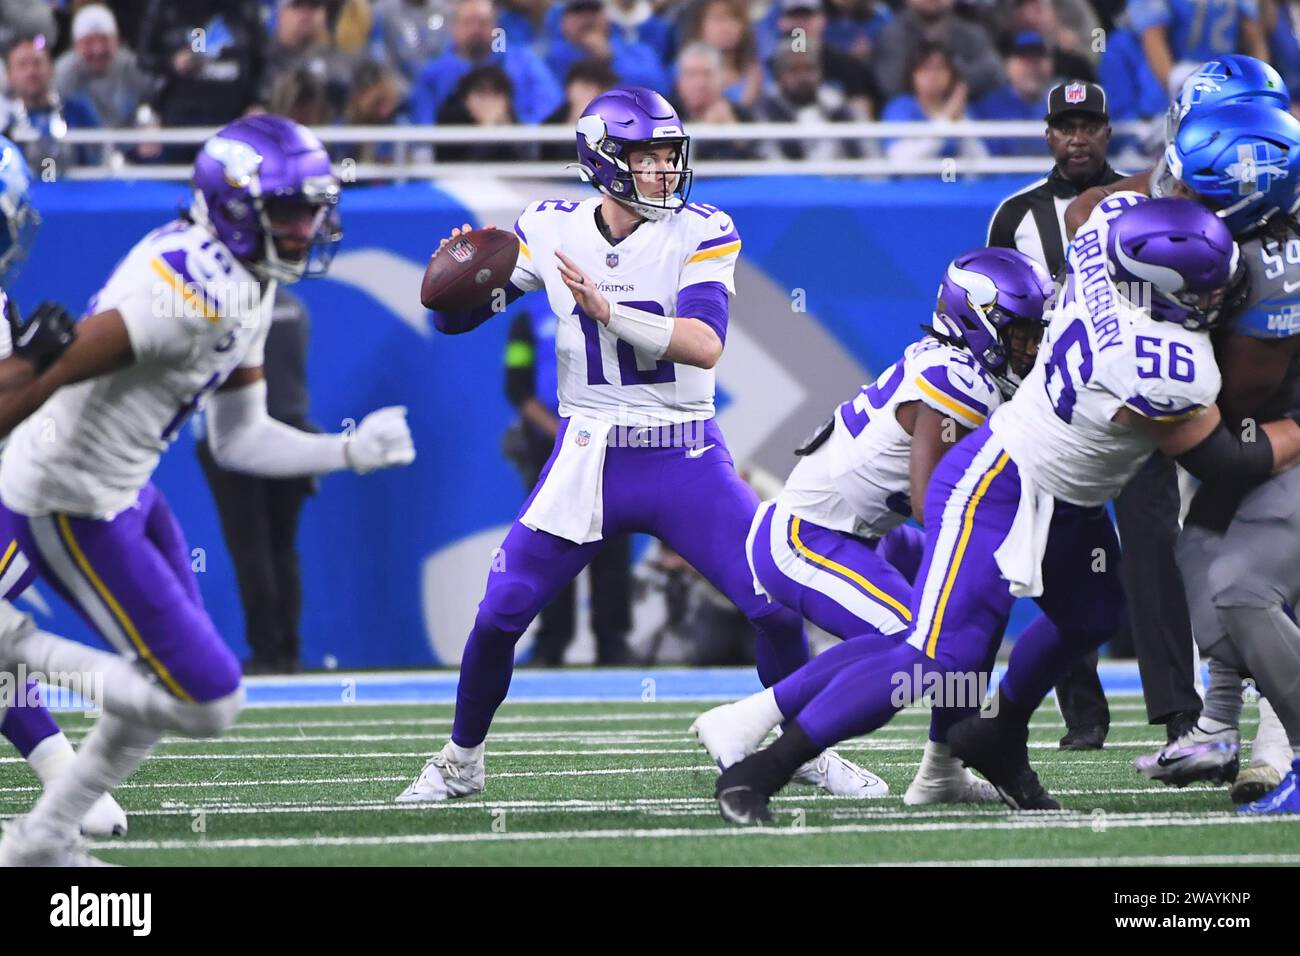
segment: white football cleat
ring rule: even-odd
[[[82,838],[76,834],[66,836],[29,826],[25,816],[9,822],[4,827],[3,835],[0,839],[0,867],[105,867],[114,865],[90,855]]]
[[[1202,716],[1190,730],[1154,754],[1139,756],[1134,762],[1137,769],[1149,779],[1178,787],[1200,781],[1227,783],[1234,781],[1238,775],[1240,740],[1238,728],[1215,724]]]
[[[838,755],[835,751],[828,749],[814,759],[802,765],[793,778],[796,782],[818,787],[831,795],[864,799],[879,798],[889,795],[889,788],[887,783],[859,766]]]
[[[1240,771],[1230,790],[1230,797],[1235,804],[1249,804],[1261,799],[1276,790],[1282,782],[1282,775],[1274,767],[1266,765],[1252,766]]]
[[[395,800],[401,803],[424,802],[434,802],[475,795],[483,791],[485,784],[484,744],[471,748],[462,748],[449,741],[442,750],[431,757],[417,778]]]
[[[1265,697],[1259,697],[1259,722],[1254,740],[1251,745],[1249,766],[1240,772],[1231,787],[1230,796],[1235,804],[1248,804],[1267,796],[1280,786],[1282,779],[1289,771],[1293,755],[1287,735],[1274,709]]]
[[[82,821],[80,829],[84,836],[125,836],[128,830],[128,823],[126,814],[111,794],[103,794],[95,803]]]
[[[773,692],[770,689],[733,703],[721,705],[703,713],[691,725],[690,730],[721,770],[725,769],[757,750],[770,732],[783,718],[776,706]]]
[[[1271,767],[1277,772],[1279,779],[1290,771],[1293,758],[1293,753],[1286,731],[1272,706],[1266,698],[1260,697],[1259,702],[1259,722],[1254,740],[1251,746],[1249,767]]]
[[[999,802],[1001,798],[993,784],[976,776],[953,757],[947,745],[927,741],[922,761],[916,775],[904,795],[904,804],[910,806],[933,804],[949,804]]]
[[[45,788],[71,769],[77,754],[64,734],[54,733],[38,743],[27,756],[28,763]],[[81,832],[87,836],[122,836],[127,833],[128,825],[126,815],[111,794],[105,793],[94,803],[81,824]]]

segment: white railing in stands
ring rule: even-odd
[[[499,162],[446,162],[429,160],[427,147],[449,144],[539,144],[572,142],[573,132],[563,125],[490,127],[457,126],[328,126],[315,130],[342,160],[346,158],[348,144],[393,144],[394,163],[355,163],[348,168],[349,180],[399,180],[486,176],[529,179],[573,176],[563,162],[526,160]],[[754,143],[777,140],[830,141],[878,141],[888,139],[993,139],[1042,137],[1045,124],[1037,121],[964,121],[923,123],[907,122],[692,124],[687,128],[695,143],[738,142]],[[1047,147],[1041,156],[958,158],[955,166],[946,158],[898,160],[879,156],[861,159],[792,160],[695,160],[691,163],[699,175],[710,176],[836,175],[841,176],[936,176],[954,172],[961,175],[1042,173]],[[177,145],[199,144],[214,132],[215,128],[180,128],[172,129],[70,129],[59,141],[71,145],[102,145],[124,147],[142,144]],[[188,165],[125,163],[119,149],[112,149],[102,164],[61,170],[63,177],[78,179],[186,180],[191,173]],[[1148,136],[1152,126],[1139,122],[1114,123],[1114,135]]]

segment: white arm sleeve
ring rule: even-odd
[[[266,411],[266,382],[260,380],[243,388],[214,392],[206,405],[209,447],[217,463],[225,469],[270,478],[278,478],[320,475],[349,468],[343,436],[335,434],[320,435],[301,431],[272,419]]]

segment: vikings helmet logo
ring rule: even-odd
[[[215,136],[207,140],[203,148],[204,152],[218,162],[222,167],[226,181],[232,188],[245,189],[250,186],[262,163],[262,156],[250,145],[241,141]]]

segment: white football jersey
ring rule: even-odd
[[[1144,434],[1111,420],[1122,406],[1156,421],[1172,421],[1200,414],[1217,399],[1221,378],[1208,334],[1150,318],[1149,312],[1124,299],[1108,274],[1106,247],[1110,222],[1129,206],[1147,198],[1122,191],[1101,202],[1077,233],[1066,255],[1070,274],[1057,302],[1034,368],[1014,397],[995,413],[989,423],[1023,474],[1055,498],[1083,506],[1098,506],[1115,497],[1156,447]]]
[[[820,448],[800,460],[790,475],[778,500],[793,514],[827,528],[869,537],[882,536],[911,517],[910,484],[911,437],[897,421],[898,407],[919,400],[968,429],[979,427],[1002,399],[996,384],[968,352],[928,337],[910,345],[899,360],[835,412],[833,432]]]
[[[13,432],[0,469],[0,499],[11,509],[31,516],[59,512],[106,519],[131,506],[188,415],[237,368],[261,366],[276,284],[260,282],[205,228],[179,220],[150,233],[126,254],[87,309],[90,314],[116,309],[123,318],[135,360],[129,367],[59,390]]]
[[[529,204],[514,226],[520,241],[520,256],[510,281],[524,292],[544,288],[557,322],[556,337],[559,415],[570,418],[575,412],[605,418],[615,424],[650,425],[708,419],[714,415],[714,371],[652,358],[611,334],[607,328],[581,312],[558,272],[557,248],[576,263],[610,301],[665,315],[675,315],[679,290],[698,283],[717,282],[734,294],[734,269],[742,242],[729,216],[715,207],[695,202],[661,221],[644,221],[632,234],[611,246],[594,221],[601,197],[581,201],[545,200]]]

